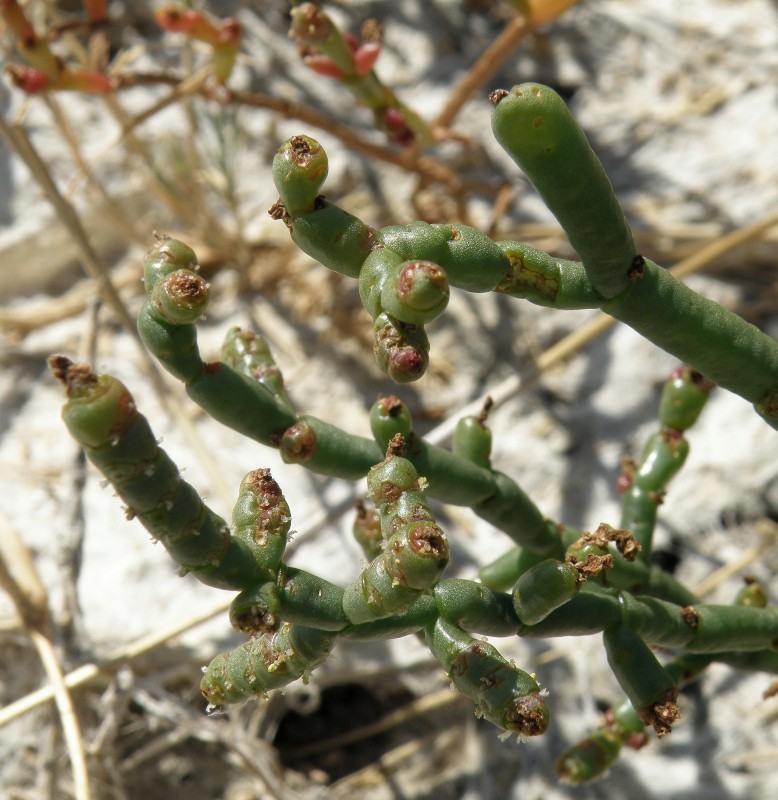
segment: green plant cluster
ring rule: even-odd
[[[555,308],[601,308],[688,364],[668,377],[659,411],[659,429],[621,476],[622,517],[617,528],[603,523],[595,532],[580,531],[547,518],[513,479],[491,467],[491,434],[484,414],[460,420],[450,449],[434,446],[415,433],[407,407],[393,394],[379,399],[369,412],[373,439],[354,436],[323,420],[295,411],[265,339],[253,332],[230,330],[218,362],[204,362],[198,349],[196,323],[208,304],[208,286],[197,272],[197,256],[183,242],[161,238],[144,260],[147,298],[138,316],[138,330],[148,349],[211,417],[264,445],[279,449],[284,461],[352,482],[367,475],[370,505],[359,512],[354,531],[370,562],[349,585],[339,586],[283,562],[292,513],[267,469],[254,470],[242,482],[231,525],[210,510],[160,447],[128,391],[116,380],[57,355],[51,366],[67,388],[64,423],[129,508],[183,569],[208,585],[238,591],[229,615],[234,628],[253,637],[245,644],[214,659],[200,686],[210,705],[230,704],[305,677],[328,657],[339,638],[378,639],[420,634],[457,689],[473,701],[477,712],[504,730],[526,736],[544,733],[550,711],[537,678],[524,672],[479,637],[601,635],[609,663],[627,698],[598,733],[561,756],[560,775],[574,783],[594,779],[609,767],[624,744],[636,744],[647,727],[664,736],[678,718],[677,687],[715,660],[746,669],[778,672],[778,612],[750,590],[728,605],[702,604],[690,590],[651,562],[652,537],[660,499],[688,453],[685,431],[695,422],[714,383],[747,398],[770,426],[778,428],[778,344],[752,325],[697,294],[636,252],[632,235],[602,168],[561,98],[546,86],[527,84],[492,94],[495,137],[532,181],[567,233],[581,260],[566,262],[517,242],[495,241],[468,225],[419,223],[375,229],[320,195],[327,172],[327,157],[319,142],[301,135],[281,145],[272,168],[280,198],[270,214],[286,223],[294,243],[325,266],[358,280],[360,297],[374,322],[376,362],[388,377],[400,383],[421,377],[430,357],[425,327],[445,311],[451,287],[474,292],[495,291]],[[426,497],[470,508],[510,538],[514,546],[472,580],[446,578],[448,539],[435,520]],[[660,662],[653,647],[673,652],[674,660]]]

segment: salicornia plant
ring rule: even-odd
[[[480,637],[548,637],[601,634],[610,666],[627,696],[600,729],[559,758],[559,774],[573,782],[591,781],[610,766],[622,746],[643,743],[646,727],[665,735],[678,718],[677,689],[713,662],[778,673],[778,613],[757,584],[748,585],[729,605],[709,605],[651,561],[652,537],[661,498],[689,452],[684,432],[695,423],[715,383],[746,398],[769,425],[778,428],[778,343],[739,317],[698,295],[636,251],[632,234],[603,169],[561,98],[544,85],[528,84],[492,93],[494,135],[539,190],[580,256],[580,262],[562,260],[515,241],[495,241],[468,225],[418,222],[375,229],[321,195],[328,159],[318,141],[297,135],[280,146],[272,167],[280,198],[269,213],[286,224],[295,243],[322,265],[358,280],[360,297],[373,320],[376,363],[389,378],[400,383],[419,379],[429,362],[429,343],[424,329],[446,309],[451,287],[473,292],[493,291],[557,309],[601,308],[684,362],[666,381],[659,410],[659,427],[638,457],[622,464],[622,518],[588,533],[547,518],[514,479],[492,468],[487,411],[459,420],[450,449],[432,445],[415,433],[408,409],[394,394],[381,397],[369,411],[373,439],[362,438],[295,409],[266,341],[257,333],[230,329],[219,362],[205,362],[199,353],[196,324],[208,302],[208,284],[198,275],[196,254],[183,242],[161,237],[143,262],[146,298],[137,325],[147,348],[210,416],[264,445],[279,449],[284,461],[352,482],[366,476],[370,506],[361,505],[353,530],[370,563],[343,587],[283,561],[292,516],[281,489],[265,468],[251,471],[241,485],[230,525],[209,509],[167,456],[122,383],[62,356],[52,356],[51,367],[67,388],[64,423],[134,515],[185,571],[211,586],[237,591],[229,616],[233,627],[251,637],[244,645],[216,657],[206,670],[200,687],[210,706],[234,703],[305,677],[328,657],[340,638],[369,640],[420,634],[455,686],[498,728],[524,736],[543,734],[550,720],[545,688]],[[469,507],[513,541],[510,549],[471,580],[445,577],[450,548],[426,498]],[[659,660],[653,646],[672,654]]]

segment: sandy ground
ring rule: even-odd
[[[230,597],[181,577],[80,456],[58,419],[62,396],[44,365],[52,351],[87,358],[129,385],[165,447],[212,506],[227,515],[239,480],[250,468],[270,466],[295,515],[292,563],[344,584],[364,563],[350,535],[351,503],[364,489],[312,476],[202,416],[172,380],[156,390],[141,348],[83,276],[84,257],[28,169],[6,144],[0,150],[0,270],[6,287],[0,319],[0,498],[4,542],[15,531],[32,554],[54,619],[53,638],[62,669],[89,676],[72,693],[88,756],[93,797],[104,798],[618,798],[766,798],[778,795],[777,702],[761,700],[771,678],[714,668],[682,694],[683,721],[666,740],[625,756],[602,783],[574,789],[557,784],[553,759],[597,724],[600,710],[620,697],[597,640],[495,641],[502,651],[548,686],[554,721],[548,735],[530,742],[501,741],[493,727],[476,719],[414,636],[381,644],[344,643],[308,683],[221,715],[207,717],[197,687],[201,665],[238,640],[223,613]],[[108,266],[131,316],[142,302],[138,262],[155,229],[182,234],[200,253],[215,298],[200,332],[202,350],[214,356],[227,328],[238,323],[267,334],[298,409],[368,436],[367,409],[389,387],[371,362],[369,321],[361,310],[354,283],[330,274],[291,247],[284,228],[265,214],[276,197],[267,166],[279,141],[299,131],[320,137],[332,159],[327,195],[375,226],[417,218],[451,219],[464,210],[473,224],[491,226],[496,192],[469,192],[459,204],[441,187],[423,187],[410,171],[364,159],[330,133],[259,109],[220,112],[214,104],[172,105],[122,139],[115,111],[100,100],[71,95],[27,101],[5,84],[0,89],[5,125],[20,124],[83,224],[98,262]],[[777,12],[769,0],[664,2],[583,2],[552,25],[525,37],[509,60],[467,104],[452,127],[471,144],[446,142],[431,154],[467,181],[516,183],[514,195],[496,223],[500,237],[523,238],[560,255],[572,255],[552,219],[490,136],[487,90],[533,79],[563,90],[606,165],[645,254],[668,266],[778,209]],[[614,481],[622,454],[636,452],[655,427],[659,384],[675,361],[624,327],[607,330],[569,362],[529,381],[533,363],[554,344],[595,316],[590,312],[555,312],[500,297],[455,294],[445,315],[431,327],[432,365],[425,379],[397,391],[414,413],[417,430],[443,441],[449,420],[490,392],[501,399],[491,416],[497,468],[514,476],[549,516],[586,529],[619,519]],[[693,453],[663,505],[656,547],[685,583],[703,589],[709,602],[729,602],[747,572],[775,586],[778,470],[774,435],[738,397],[719,391],[689,437]],[[428,120],[440,113],[457,81],[509,20],[508,3],[336,3],[333,12],[341,21],[380,18],[386,38],[378,72]],[[381,145],[366,113],[336,84],[311,78],[286,36],[286,3],[218,4],[243,21],[247,40],[235,87],[306,103]],[[49,699],[8,719],[0,715],[0,795],[17,800],[75,796],[58,716]],[[689,285],[777,335],[776,229],[714,259]],[[7,708],[48,682],[8,597],[0,598],[0,702]],[[115,3],[111,14],[125,15],[111,36],[130,53],[128,70],[175,69],[180,40],[159,37],[145,3]],[[452,542],[452,574],[467,576],[506,549],[508,541],[465,509],[437,506],[436,511]],[[166,93],[157,88],[127,91],[120,98],[124,115],[139,114]],[[106,194],[79,168],[67,131]],[[334,737],[357,728],[353,741],[341,744]]]

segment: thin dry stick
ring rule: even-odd
[[[177,625],[141,638],[112,652],[103,660],[98,663],[89,663],[81,666],[64,676],[64,685],[69,689],[91,682],[101,674],[119,664],[129,662],[166,643],[183,633],[210,620],[215,616],[225,611],[229,606],[229,601],[221,601],[218,606],[206,612],[192,617]],[[0,709],[0,728],[18,717],[51,700],[54,696],[51,686],[45,686]]]
[[[433,128],[448,128],[472,94],[483,86],[505,63],[527,32],[529,27],[524,16],[516,16],[509,21],[498,36],[492,42],[453,90],[445,106],[433,123]]]
[[[123,140],[126,144],[129,151],[133,153],[143,162],[154,179],[151,185],[153,191],[183,220],[192,225],[193,221],[187,204],[178,198],[169,186],[162,180],[145,143],[135,135],[133,130],[127,130],[128,117],[115,94],[111,93],[102,96],[107,108],[124,131]]]
[[[324,114],[302,104],[284,100],[260,93],[239,92],[235,91],[226,99],[229,103],[272,110],[288,118],[295,119],[331,134],[349,149],[373,159],[385,162],[443,184],[454,190],[460,191],[462,183],[459,176],[443,162],[430,156],[423,156],[413,152],[403,152],[375,144],[361,136],[347,125],[336,122]]]
[[[79,800],[90,800],[91,796],[83,739],[68,688],[65,683],[63,673],[52,644],[47,638],[37,631],[30,630],[29,635],[39,655],[51,687],[62,725],[66,746],[72,767],[75,797]]]
[[[354,789],[363,791],[368,787],[385,784],[387,780],[387,773],[396,772],[421,753],[426,754],[432,763],[440,763],[441,759],[446,758],[450,761],[452,750],[460,747],[465,733],[465,726],[457,725],[432,734],[409,741],[380,756],[375,762],[339,780],[330,786],[330,790],[341,796],[351,796]]]
[[[122,123],[122,139],[128,136],[138,127],[160,112],[182,99],[195,93],[204,93],[204,87],[210,75],[210,67],[203,67],[187,78],[178,80],[167,76],[157,76],[155,81],[174,85],[171,92],[153,104],[145,110],[127,119]],[[121,82],[123,77],[117,77],[118,88],[125,88],[131,84]]]
[[[51,619],[48,604],[48,594],[38,574],[30,551],[23,542],[17,531],[0,510],[0,587],[8,594],[14,605],[23,624],[31,628],[47,632],[51,630]]]
[[[441,161],[432,157],[400,151],[372,143],[354,131],[350,126],[336,122],[325,114],[303,104],[275,97],[259,92],[248,92],[235,90],[217,100],[226,104],[243,106],[273,111],[289,119],[295,119],[329,133],[342,142],[347,148],[373,159],[379,160],[451,186],[459,187],[461,183],[458,176]],[[210,100],[215,100],[212,89],[201,81],[198,72],[190,78],[176,83],[176,79],[165,75],[147,76],[146,83],[161,82],[174,85],[173,91],[149,108],[122,122],[123,136],[128,135],[159,112],[179,100],[182,96],[197,93]],[[117,78],[117,89],[136,85],[133,76]]]
[[[91,794],[83,741],[70,695],[52,643],[46,634],[52,629],[46,592],[35,568],[31,554],[13,527],[0,516],[0,585],[7,593],[15,605],[23,626],[38,653],[49,682],[49,688],[54,699],[60,718],[73,776],[74,790],[77,800],[90,800]]]
[[[51,177],[49,169],[38,153],[22,127],[17,125],[9,126],[0,116],[0,133],[11,150],[15,151],[25,164],[55,210],[56,214],[68,230],[81,251],[83,265],[88,275],[97,283],[106,301],[111,307],[125,328],[136,335],[135,324],[95,251],[74,207],[65,199]]]
[[[80,282],[56,297],[32,300],[18,307],[0,308],[0,328],[23,336],[30,332],[47,326],[51,324],[80,314],[99,294],[99,289],[92,280]],[[116,271],[113,277],[113,284],[118,290],[139,284],[138,267],[134,263],[132,266]]]
[[[161,734],[134,752],[120,764],[121,772],[130,772],[142,767],[144,762],[156,758],[185,738],[192,737],[204,742],[219,742],[230,751],[244,761],[246,768],[255,773],[265,786],[266,796],[291,800],[298,796],[283,785],[283,778],[275,768],[274,760],[270,756],[271,744],[239,735],[235,737],[235,731],[206,716],[198,715],[186,704],[160,687],[148,688],[139,687],[133,694],[133,699],[148,713],[166,720],[175,726],[171,731]]]
[[[44,94],[44,99],[51,112],[56,125],[68,146],[75,163],[88,185],[97,192],[105,205],[105,209],[118,227],[123,230],[129,239],[139,243],[145,242],[145,237],[133,223],[126,213],[123,213],[120,207],[94,172],[82,153],[79,142],[60,104],[55,97],[50,94]]]

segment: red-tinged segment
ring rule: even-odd
[[[163,29],[169,32],[182,33],[186,35],[213,45],[218,43],[218,32],[216,27],[198,11],[183,8],[175,4],[166,4],[159,8],[154,15],[157,22]]]
[[[345,74],[341,68],[327,55],[310,50],[306,48],[301,48],[300,53],[302,59],[306,66],[319,75],[337,80],[344,79]]]
[[[392,142],[406,148],[413,146],[416,140],[416,134],[413,129],[409,126],[402,111],[393,107],[385,110],[382,116],[382,124],[387,134]]]
[[[6,67],[6,72],[14,86],[28,94],[34,95],[51,89],[52,82],[46,74],[39,70],[29,67],[11,64]]]
[[[381,52],[381,45],[373,42],[369,42],[361,45],[354,49],[354,66],[356,74],[361,77],[367,75],[373,68]]]
[[[428,363],[428,359],[425,354],[410,346],[394,349],[389,355],[388,364],[388,376],[397,383],[413,382],[423,375]]]

